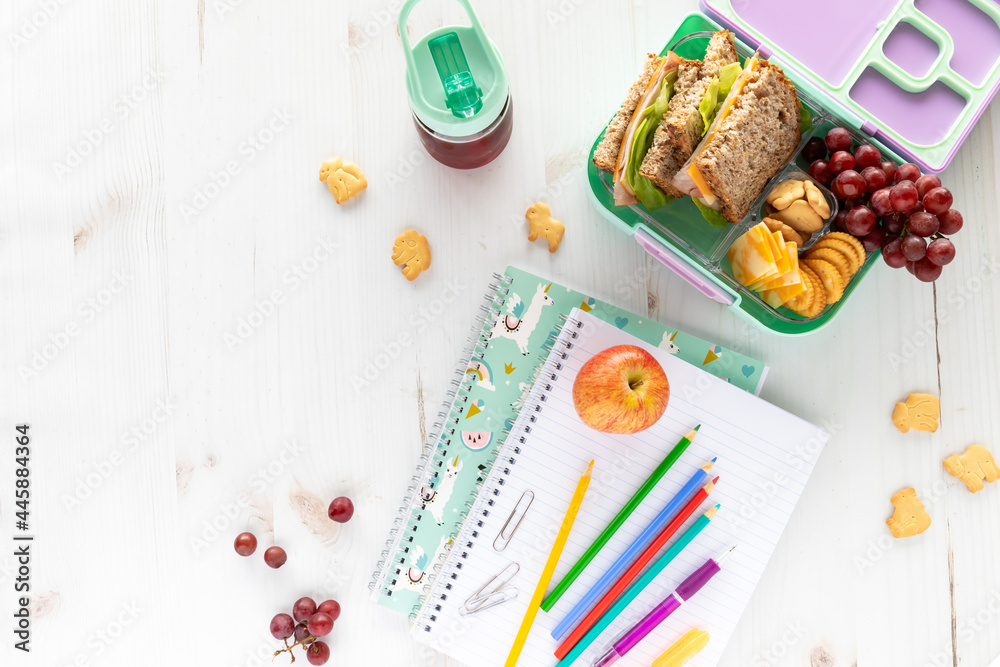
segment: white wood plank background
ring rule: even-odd
[[[987,112],[944,177],[968,222],[958,239],[959,257],[933,288],[885,267],[876,270],[831,328],[793,341],[756,331],[664,270],[589,208],[582,166],[593,138],[619,101],[643,52],[660,49],[694,1],[476,1],[483,24],[506,58],[516,110],[514,137],[502,157],[485,169],[458,174],[423,155],[406,108],[395,1],[131,0],[7,0],[0,15],[0,292],[2,355],[0,490],[0,616],[13,614],[13,427],[26,420],[33,436],[34,651],[24,657],[4,632],[3,665],[270,665],[268,619],[303,594],[337,597],[345,609],[331,640],[335,665],[455,665],[415,647],[404,619],[368,602],[367,582],[490,273],[513,262],[765,360],[773,367],[763,397],[836,431],[722,665],[895,666],[986,666],[1000,651],[1000,488],[973,495],[942,472],[941,459],[975,441],[998,450],[998,270],[997,105]],[[886,537],[890,495],[911,484],[929,497],[933,526],[924,536],[896,543]],[[915,389],[941,394],[943,424],[937,434],[899,434],[888,420],[894,402]],[[368,173],[369,192],[339,208],[315,176],[321,160],[336,155],[355,161]],[[411,226],[428,235],[434,267],[412,285],[389,262],[393,237]],[[537,199],[547,200],[568,231],[557,255],[528,242],[519,216]],[[234,556],[231,539],[245,528],[289,550],[289,564],[279,571]],[[462,18],[451,2],[427,0],[410,21],[414,36]],[[374,383],[357,390],[351,380],[403,333],[414,336]],[[357,518],[341,528],[325,519],[327,501],[342,493],[355,499]],[[412,318],[453,288],[459,297],[415,330]]]

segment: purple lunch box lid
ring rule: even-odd
[[[917,78],[928,73],[938,55],[928,56],[928,42],[938,49],[937,43],[906,21],[889,21],[900,0],[841,0],[834,8],[824,1],[823,30],[803,35],[797,20],[789,17],[790,7],[794,4],[799,13],[815,11],[808,6],[819,1],[763,0],[730,0],[740,17],[727,16],[707,0],[699,0],[704,13],[724,27],[734,32],[741,41],[768,57],[772,55],[771,45],[760,42],[760,37],[749,32],[748,27],[761,35],[788,30],[789,38],[781,48],[800,53],[815,46],[817,39],[823,40],[826,47],[835,38],[837,46],[809,53],[810,64],[782,58],[781,64],[801,87],[804,83],[820,103],[847,125],[875,138],[900,156],[917,164],[926,172],[939,173],[949,165],[1000,87],[1000,77],[996,77],[985,100],[972,110],[970,119],[954,130],[961,136],[940,160],[941,152],[931,165],[917,146],[907,147],[880,128],[889,126],[900,135],[911,136],[939,132],[943,122],[956,123],[956,96],[963,101],[957,113],[961,114],[970,101],[944,84],[935,83],[928,87],[926,98],[917,102],[904,90],[894,85],[888,88],[879,85],[877,71],[866,69],[851,83],[856,105],[860,96],[871,102],[866,110],[847,106],[828,89],[841,85],[873,41],[887,28],[894,31],[883,47],[885,56],[896,63],[904,62],[925,70],[909,73]],[[1000,31],[995,22],[977,20],[973,12],[950,12],[947,19],[951,30],[976,40],[991,39],[995,43],[1000,37]],[[956,49],[950,64],[957,69],[977,66],[970,51]],[[899,120],[892,127],[869,111],[874,105]],[[753,21],[758,17],[767,17],[767,30]],[[936,119],[951,119],[935,124]],[[992,71],[992,63],[985,73]]]

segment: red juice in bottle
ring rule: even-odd
[[[465,7],[471,26],[448,26],[431,32],[411,47],[406,28],[406,20],[418,0],[408,0],[400,10],[399,25],[407,65],[406,80],[410,107],[416,129],[424,147],[433,158],[445,165],[459,169],[473,169],[489,163],[501,153],[509,141],[513,127],[513,109],[507,76],[498,50],[486,36],[468,0],[456,0]]]

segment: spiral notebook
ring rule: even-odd
[[[608,304],[514,267],[510,267],[489,286],[463,363],[457,368],[452,391],[437,420],[415,473],[370,585],[374,598],[382,605],[413,617],[446,556],[476,494],[492,467],[497,453],[526,398],[561,324],[575,306],[733,384],[745,391],[759,393],[768,369],[759,361]],[[635,289],[642,281],[622,279],[613,291],[622,294]]]
[[[557,642],[548,634],[700,465],[718,456],[713,472],[721,477],[715,491],[687,525],[716,503],[722,506],[711,525],[656,579],[574,664],[588,666],[609,641],[640,618],[707,559],[738,545],[726,568],[700,594],[688,602],[620,661],[622,665],[647,665],[693,626],[709,631],[712,640],[690,665],[716,665],[774,549],[828,437],[821,429],[575,308],[555,343],[541,373],[466,521],[412,630],[418,640],[465,663],[479,667],[503,665],[579,477],[591,458],[596,460],[594,476],[552,581],[557,583],[664,456],[691,427],[702,425],[692,445],[549,613],[539,613],[518,664],[554,665]],[[652,353],[666,371],[672,390],[665,415],[651,428],[633,435],[606,435],[583,425],[572,406],[572,386],[582,364],[600,350],[619,344],[640,345]],[[503,603],[471,613],[461,613],[462,606],[498,574],[514,571]],[[527,490],[535,497],[507,548],[497,552],[493,541]]]

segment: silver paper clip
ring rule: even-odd
[[[534,492],[530,490],[525,490],[520,498],[495,539],[493,542],[493,547],[495,551],[502,552],[509,544],[523,520],[535,497]],[[517,520],[508,532],[508,528],[516,516]],[[501,544],[496,543],[499,539]]]
[[[488,581],[478,590],[470,596],[459,610],[462,615],[473,614],[493,607],[516,598],[518,594],[517,588],[506,586],[519,571],[520,567],[518,563],[512,562],[506,566],[495,576]]]

